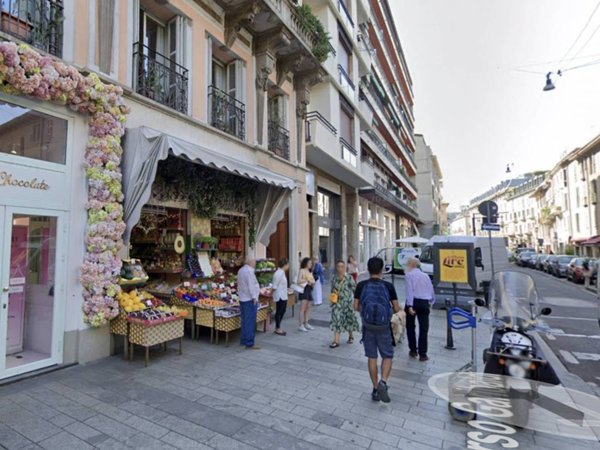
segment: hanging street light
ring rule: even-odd
[[[555,85],[552,81],[551,77],[553,74],[553,72],[548,72],[546,75],[546,83],[543,89],[543,91],[550,91],[555,89]],[[558,70],[556,73],[557,76],[562,76],[562,71]]]

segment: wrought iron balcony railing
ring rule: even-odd
[[[185,114],[188,108],[188,70],[184,67],[147,46],[135,42],[133,50],[134,75],[135,91],[144,96]]]
[[[355,86],[351,78],[344,68],[338,64],[339,80],[340,84],[346,93],[350,98],[354,99],[355,91]]]
[[[290,140],[289,131],[283,127],[276,121],[269,121],[268,126],[268,147],[271,152],[287,160],[290,160]]]
[[[58,57],[62,57],[64,12],[62,0],[0,0],[0,31],[26,42],[39,49]]]
[[[245,140],[245,104],[223,91],[212,85],[209,88],[209,92],[208,96],[210,112],[210,124],[215,127],[242,140]]]

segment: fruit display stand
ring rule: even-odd
[[[124,358],[128,360],[128,352],[129,344],[128,340],[129,332],[129,324],[126,319],[126,316],[122,311],[117,317],[110,321],[110,333],[114,335],[121,336],[123,337]]]
[[[225,332],[225,342],[226,346],[229,346],[229,333],[241,329],[241,317],[239,313],[228,315],[227,316],[224,310],[217,310],[214,317],[215,343],[219,345],[219,332]],[[259,303],[259,308],[257,312],[256,324],[263,323],[261,332],[266,332],[271,309],[268,303]]]
[[[182,355],[182,350],[184,331],[184,322],[183,317],[178,317],[172,320],[155,324],[149,324],[133,322],[129,324],[129,342],[130,346],[129,351],[130,362],[133,358],[134,350],[134,345],[138,345],[145,348],[145,366],[147,367],[149,360],[149,348],[156,345],[163,345],[166,352],[168,341],[179,339],[179,355]]]

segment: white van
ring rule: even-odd
[[[431,238],[427,245],[423,247],[420,257],[421,265],[421,270],[426,273],[433,279],[434,272],[433,249],[433,243],[470,243],[474,245],[476,259],[480,261],[479,266],[475,268],[475,273],[478,290],[478,294],[484,295],[484,285],[492,281],[492,260],[490,252],[489,238],[486,236],[463,236],[455,235],[453,236],[435,236]],[[508,253],[505,238],[499,237],[492,237],[492,250],[494,261],[494,269],[496,272],[510,269]],[[465,306],[471,298],[463,298],[459,297],[459,304]],[[437,299],[435,306],[440,307],[444,306],[444,299]]]

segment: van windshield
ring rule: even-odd
[[[422,250],[419,258],[422,263],[432,264],[433,262],[433,256],[432,247],[430,246],[424,246]]]

